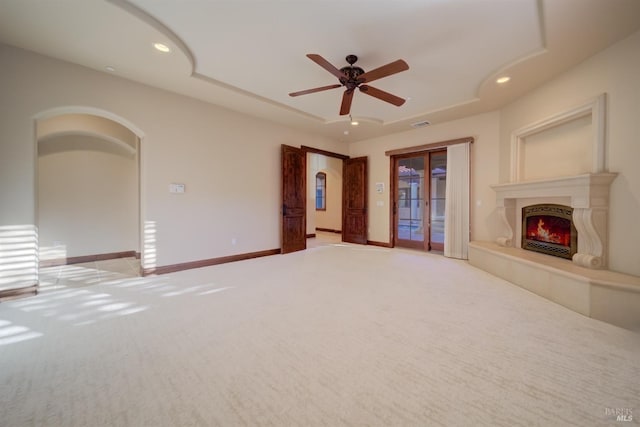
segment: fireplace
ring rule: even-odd
[[[496,243],[473,241],[469,243],[469,263],[581,314],[634,330],[640,330],[640,278],[608,270],[609,240],[608,234],[610,187],[617,174],[608,172],[605,161],[606,145],[606,96],[603,94],[588,102],[515,130],[511,135],[510,175],[507,182],[491,185],[496,193]],[[557,256],[560,252],[562,258],[531,252],[529,248]],[[584,117],[591,118],[588,127],[581,122]],[[583,161],[568,161],[571,156]],[[565,153],[558,157],[557,152]]]
[[[521,248],[563,258],[571,259],[577,251],[577,231],[573,223],[573,207],[555,204],[537,204],[528,206],[522,207],[522,237]]]

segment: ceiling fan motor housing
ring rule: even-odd
[[[340,70],[345,76],[345,78],[340,78],[340,82],[350,90],[355,89],[361,82],[356,81],[360,75],[364,74],[364,70],[361,68],[353,65],[359,58],[355,55],[349,55],[344,59],[351,65],[341,68]]]
[[[357,80],[360,75],[364,74],[364,70],[360,67],[348,66],[349,67],[344,67],[339,70],[346,75],[344,79],[340,79],[341,83],[351,89],[355,88],[359,83]]]

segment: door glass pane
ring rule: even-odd
[[[432,153],[430,157],[431,185],[430,197],[431,201],[430,217],[431,221],[431,242],[436,243],[444,243],[444,222],[446,186],[446,152],[442,152]]]
[[[405,240],[424,241],[424,156],[399,159],[398,162],[398,200],[396,201],[398,212],[398,224],[397,235],[399,239]]]

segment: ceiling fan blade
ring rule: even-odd
[[[366,85],[361,85],[359,88],[361,92],[397,106],[401,106],[405,103],[405,99],[396,96],[392,94],[376,88]]]
[[[409,69],[408,64],[403,60],[400,59],[370,71],[358,76],[358,82],[371,82],[378,79],[404,71]]]
[[[307,54],[306,56],[310,59],[335,76],[339,79],[346,79],[345,75],[338,69],[321,56],[317,54]]]
[[[343,86],[340,84],[333,84],[335,85],[330,85],[301,91],[289,93],[289,96],[293,97],[323,91],[332,89],[337,88]]]
[[[340,115],[348,115],[350,112],[351,105],[353,97],[354,91],[353,89],[349,90],[346,90],[343,95],[342,102],[340,110]]]

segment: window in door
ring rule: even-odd
[[[320,211],[326,210],[326,173],[322,172],[318,172],[316,175],[316,210],[322,210]]]

